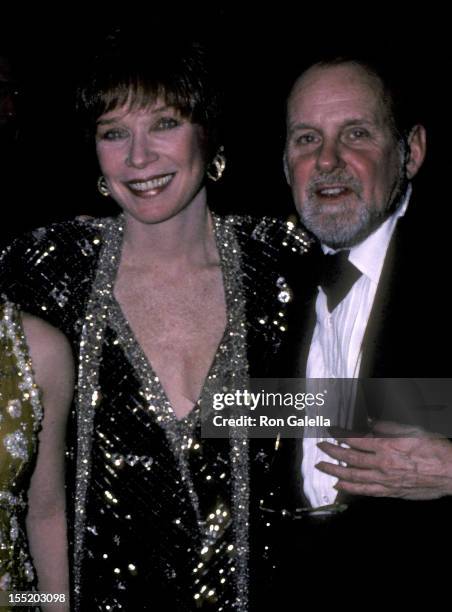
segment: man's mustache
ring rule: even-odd
[[[310,197],[316,196],[319,189],[331,186],[340,186],[355,192],[360,197],[362,193],[362,185],[360,181],[345,173],[338,173],[330,174],[320,174],[311,179],[308,184],[307,191]]]

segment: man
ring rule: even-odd
[[[319,240],[326,266],[335,253],[341,253],[333,275],[313,276],[311,286],[305,273],[299,281],[298,299],[294,299],[290,343],[282,360],[284,377],[331,378],[391,378],[450,377],[451,368],[440,348],[450,345],[450,326],[438,270],[447,261],[440,255],[441,241],[435,244],[424,221],[419,225],[411,182],[423,163],[426,149],[426,129],[411,118],[395,92],[373,66],[355,60],[337,59],[312,65],[295,82],[287,104],[287,137],[284,160],[286,174],[301,221]],[[296,463],[297,477],[302,454],[302,478],[295,485],[303,491],[297,504],[312,508],[300,522],[302,547],[313,568],[329,560],[331,573],[316,573],[327,581],[333,574],[341,586],[344,578],[353,582],[383,571],[389,575],[400,570],[429,572],[428,556],[437,554],[438,539],[447,535],[451,516],[444,497],[452,494],[452,444],[446,439],[435,438],[407,424],[375,421],[370,435],[360,438],[346,437],[339,446],[334,439],[305,438],[298,448]],[[344,494],[361,497],[347,498],[348,510],[331,516],[322,511],[344,498]],[[376,563],[377,551],[385,555],[385,565]],[[346,275],[349,281],[347,288],[340,284]],[[439,500],[432,503],[399,500]]]
[[[416,255],[406,242],[399,261],[397,249],[401,242],[410,189],[408,181],[415,176],[424,159],[426,146],[425,130],[422,125],[397,126],[389,93],[378,76],[365,66],[354,62],[339,62],[311,67],[295,83],[288,102],[288,132],[285,155],[285,170],[302,223],[320,240],[325,251],[350,249],[348,258],[362,274],[342,301],[330,313],[325,292],[320,288],[316,301],[317,316],[306,364],[307,377],[382,377],[446,376],[450,370],[439,353],[439,338],[430,339],[432,329],[423,321],[427,330],[426,343],[419,345],[419,355],[411,345],[412,330],[409,314],[413,309],[424,317],[428,312],[419,294],[408,307],[406,297],[414,297],[403,284],[407,277],[401,266],[406,264],[413,271]],[[442,440],[402,440],[396,450],[387,439],[357,439],[351,451],[326,442],[320,448],[330,456],[347,463],[349,467],[339,467],[326,462],[322,451],[316,459],[322,459],[319,469],[338,478],[337,489],[356,494],[389,496],[410,499],[429,499],[452,493],[452,445]],[[429,458],[437,457],[439,474],[432,470]],[[419,268],[414,268],[416,283],[414,292],[419,293]],[[387,461],[391,461],[392,471],[382,469]],[[333,336],[338,344],[329,351]],[[416,353],[415,364],[409,361],[412,354]],[[384,338],[389,327],[392,336]]]

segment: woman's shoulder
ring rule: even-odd
[[[298,270],[309,265],[311,259],[310,255],[314,250],[315,241],[302,227],[298,226],[291,220],[284,220],[268,216],[258,218],[250,215],[232,215],[225,218],[225,222],[230,224],[236,237],[241,251],[243,268],[250,273],[253,269],[267,277],[272,272],[278,276],[296,274]]]
[[[56,243],[60,246],[67,245],[68,249],[72,249],[84,244],[85,239],[99,240],[100,242],[103,228],[112,223],[114,218],[92,218],[88,219],[76,218],[70,220],[54,223],[47,226],[37,228],[18,236],[13,242],[5,248],[4,253],[16,249],[21,245],[25,246],[46,244],[51,242]]]
[[[13,273],[18,274],[22,269],[31,277],[48,269],[50,273],[54,272],[59,276],[68,268],[71,272],[70,277],[76,268],[90,266],[90,262],[96,260],[102,243],[104,228],[114,222],[114,218],[104,218],[80,219],[76,219],[55,223],[44,227],[40,227],[23,234],[14,239],[9,245],[5,247],[0,256],[0,278],[5,274]]]
[[[237,237],[246,243],[254,243],[258,245],[264,250],[279,252],[281,254],[286,252],[295,256],[305,254],[309,252],[314,242],[313,238],[300,226],[290,219],[286,220],[270,216],[258,217],[251,215],[229,215],[224,218],[226,223],[230,224],[233,227]]]
[[[92,281],[95,274],[103,237],[103,228],[110,223],[111,219],[93,219],[85,220],[75,219],[36,229],[15,239],[3,252],[0,258],[0,293],[10,301],[20,304],[23,309],[43,317],[67,332],[72,329],[88,297]]]

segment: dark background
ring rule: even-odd
[[[448,193],[450,112],[448,94],[450,75],[449,44],[446,15],[412,11],[409,15],[397,16],[371,5],[332,12],[327,6],[316,9],[293,9],[289,3],[279,3],[277,8],[246,12],[243,8],[189,9],[157,9],[150,3],[147,9],[122,6],[120,14],[110,8],[100,15],[80,9],[44,12],[42,6],[35,15],[25,11],[2,17],[0,24],[0,52],[10,54],[20,80],[20,139],[7,164],[0,168],[0,195],[2,210],[1,238],[4,243],[21,231],[80,214],[110,215],[115,209],[96,191],[97,170],[92,151],[83,141],[73,108],[75,83],[96,43],[113,25],[137,23],[137,32],[151,37],[154,31],[192,30],[196,33],[207,34],[215,42],[219,73],[225,85],[226,149],[228,165],[221,187],[215,187],[211,194],[225,210],[286,216],[292,212],[289,192],[284,181],[281,158],[284,139],[284,101],[292,79],[306,60],[320,50],[354,51],[379,56],[392,63],[412,80],[415,102],[420,108],[429,136],[428,160],[416,181],[416,190],[423,203],[419,228],[421,241],[423,231],[448,230],[451,215]]]

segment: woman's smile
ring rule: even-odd
[[[138,197],[152,197],[157,195],[163,191],[172,181],[176,173],[171,173],[154,176],[146,179],[142,179],[130,180],[125,183],[131,192]]]

